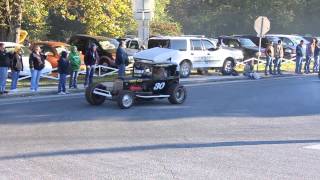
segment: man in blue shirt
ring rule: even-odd
[[[318,42],[319,43],[317,39],[316,39],[315,43],[314,58],[314,66],[313,71],[314,73],[318,73],[319,71],[319,56],[320,50],[319,46]]]
[[[117,50],[116,55],[116,63],[118,67],[118,76],[120,77],[124,77],[125,75],[125,68],[128,63],[128,56],[125,50],[126,46],[124,41],[121,41]]]
[[[299,45],[297,45],[296,50],[296,66],[295,73],[299,74],[303,74],[301,72],[302,67],[303,55],[303,46],[304,42],[305,41],[301,40]]]

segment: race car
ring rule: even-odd
[[[94,84],[86,88],[85,96],[88,103],[92,105],[100,105],[104,103],[106,99],[116,101],[121,109],[126,109],[131,108],[136,101],[148,101],[148,100],[168,98],[169,102],[173,104],[181,104],[185,102],[187,96],[187,92],[185,87],[179,83],[179,73],[177,70],[177,65],[167,61],[141,60],[135,60],[133,67],[132,77],[128,77],[118,78],[113,81],[115,82],[109,82]]]

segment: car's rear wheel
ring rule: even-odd
[[[98,95],[93,93],[96,88],[106,90],[106,87],[101,84],[93,84],[86,88],[86,89],[85,93],[86,99],[89,104],[97,106],[103,104],[105,101],[106,97],[104,96]]]
[[[226,59],[223,65],[222,70],[222,74],[225,75],[231,75],[234,69],[234,63],[232,59]]]
[[[171,104],[180,104],[184,103],[184,100],[185,102],[187,96],[187,92],[184,86],[183,86],[179,84],[172,84],[169,88],[167,93],[169,93],[167,94],[171,96],[168,99]]]
[[[122,109],[129,109],[134,103],[134,94],[132,92],[126,91],[121,91],[118,96],[117,102],[119,107]]]
[[[191,63],[187,62],[188,61],[183,61],[180,65],[180,77],[182,78],[186,78],[190,76],[191,72],[191,67],[192,69]]]

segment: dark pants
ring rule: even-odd
[[[276,59],[275,57],[274,64],[274,74],[281,74],[281,68],[282,58],[278,57]]]
[[[94,65],[90,65],[92,66],[87,66],[86,71],[85,81],[84,85],[87,86],[91,84],[92,84],[93,80],[94,70],[95,70]]]
[[[267,56],[266,58],[265,73],[267,76],[268,74],[268,70],[270,75],[271,73],[272,75],[272,57],[271,56]]]
[[[319,71],[319,56],[314,56],[314,64],[313,71],[314,73],[318,73]]]
[[[311,56],[307,56],[306,58],[306,62],[304,68],[304,70],[306,74],[310,73],[310,66],[311,60]]]
[[[78,75],[78,71],[72,71],[70,76],[69,87],[70,88],[77,88],[77,81]]]
[[[124,77],[125,75],[125,66],[126,65],[122,64],[118,66],[118,76],[120,77]]]
[[[65,87],[66,83],[66,78],[67,74],[59,74],[59,79],[58,92],[66,92],[66,85]]]

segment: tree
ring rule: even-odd
[[[19,31],[21,27],[22,13],[22,7],[24,0],[2,0],[0,3],[0,31],[0,41],[12,41],[16,42],[18,39],[19,35]]]

